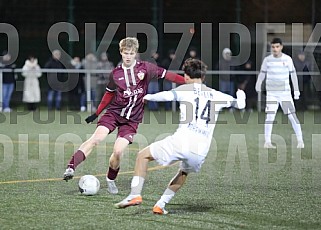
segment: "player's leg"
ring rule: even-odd
[[[93,135],[79,147],[79,148],[72,156],[69,162],[65,173],[64,174],[64,180],[68,181],[68,180],[73,178],[75,169],[79,164],[85,160],[88,155],[92,152],[93,148],[99,144],[100,142],[104,140],[109,133],[109,129],[104,126],[98,126],[95,131]]]
[[[154,160],[153,156],[152,156],[150,151],[150,147],[149,146],[144,149],[138,153],[136,160],[135,168],[135,172],[131,182],[131,191],[129,195],[122,201],[116,204],[115,205],[116,208],[125,208],[131,206],[138,205],[142,203],[141,191],[142,191],[145,179],[147,172],[148,162]]]
[[[295,113],[290,113],[292,114],[288,114],[288,117],[291,123],[293,129],[296,135],[298,144],[297,143],[297,148],[304,148],[303,136],[302,133],[301,126],[297,117]]]
[[[120,168],[120,162],[124,151],[130,142],[126,139],[122,137],[118,137],[115,142],[113,150],[113,152],[110,157],[109,162],[109,166],[108,170],[106,174],[107,188],[108,192],[112,194],[116,194],[118,193],[118,189],[116,185],[114,180],[115,180],[119,172]]]
[[[163,215],[161,214],[165,214],[169,213],[165,210],[165,205],[170,202],[170,201],[175,195],[178,190],[182,187],[186,180],[188,174],[180,169],[177,174],[173,177],[168,186],[161,197],[154,206],[153,209],[153,213]]]
[[[131,187],[131,192],[129,196],[119,203],[115,204],[115,207],[119,208],[123,208],[131,206],[140,204],[142,201],[141,193],[146,175],[148,162],[154,160],[161,165],[165,166],[169,165],[174,162],[179,160],[180,155],[174,147],[179,140],[175,139],[173,136],[169,136],[164,139],[160,141],[153,143],[138,153],[136,160],[134,176],[132,180]]]
[[[203,148],[195,147],[195,145],[191,145],[191,143],[187,143],[189,151],[185,152],[182,147],[181,158],[182,160],[180,164],[180,168],[177,174],[173,178],[170,182],[167,188],[161,197],[153,207],[153,213],[158,214],[165,214],[169,213],[165,210],[165,205],[168,204],[185,182],[188,174],[192,172],[197,173],[199,172],[205,160],[205,156],[207,155],[208,148]],[[197,139],[197,136],[191,139]]]
[[[128,121],[118,127],[118,136],[114,145],[113,152],[109,160],[109,166],[108,170],[106,174],[106,178],[108,187],[108,191],[112,194],[117,194],[118,190],[116,186],[114,181],[116,178],[120,169],[120,164],[123,153],[126,147],[131,143],[132,143],[134,135],[137,133],[138,124],[137,123],[133,123]]]
[[[304,145],[302,132],[300,123],[297,117],[295,112],[296,112],[293,100],[291,95],[290,94],[287,98],[287,100],[282,103],[281,104],[282,109],[285,115],[286,113],[290,121],[293,129],[296,135],[298,144],[297,143],[297,148],[304,148]]]
[[[266,116],[264,128],[265,140],[264,148],[277,148],[273,145],[272,144],[271,139],[273,124],[279,104],[276,98],[272,96],[268,95],[267,94],[266,105]]]

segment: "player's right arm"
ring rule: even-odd
[[[100,102],[97,109],[95,113],[87,117],[85,120],[88,123],[93,122],[105,108],[109,105],[113,98],[115,94],[116,85],[115,85],[112,74],[110,74],[110,79],[109,83],[106,88],[106,91]]]
[[[262,83],[264,80],[266,76],[267,71],[266,58],[265,58],[262,64],[260,72],[258,76],[257,81],[255,87],[255,88],[257,92],[261,92]]]

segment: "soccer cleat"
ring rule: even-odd
[[[126,208],[130,206],[134,206],[139,205],[142,203],[142,197],[139,195],[134,197],[130,195],[131,196],[129,196],[122,201],[113,205],[117,208]]]
[[[156,214],[160,215],[164,215],[168,214],[168,210],[167,212],[164,208],[162,208],[157,205],[156,204],[153,208],[153,213]]]
[[[276,149],[276,146],[272,145],[272,143],[270,142],[265,142],[264,147],[264,148],[269,149]]]
[[[107,191],[111,194],[116,194],[118,193],[118,189],[114,181],[112,180],[107,180]]]
[[[63,180],[67,181],[66,182],[71,179],[73,178],[74,174],[74,169],[70,168],[67,168],[63,176]]]
[[[297,148],[300,149],[304,148],[304,142],[303,141],[299,141],[297,145]]]

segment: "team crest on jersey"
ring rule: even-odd
[[[140,71],[137,75],[140,80],[143,80],[145,76],[145,74],[144,73]]]

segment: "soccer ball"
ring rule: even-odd
[[[85,175],[81,177],[78,184],[79,186],[79,190],[81,194],[86,195],[96,195],[100,188],[100,183],[98,179],[95,176],[91,175]]]

